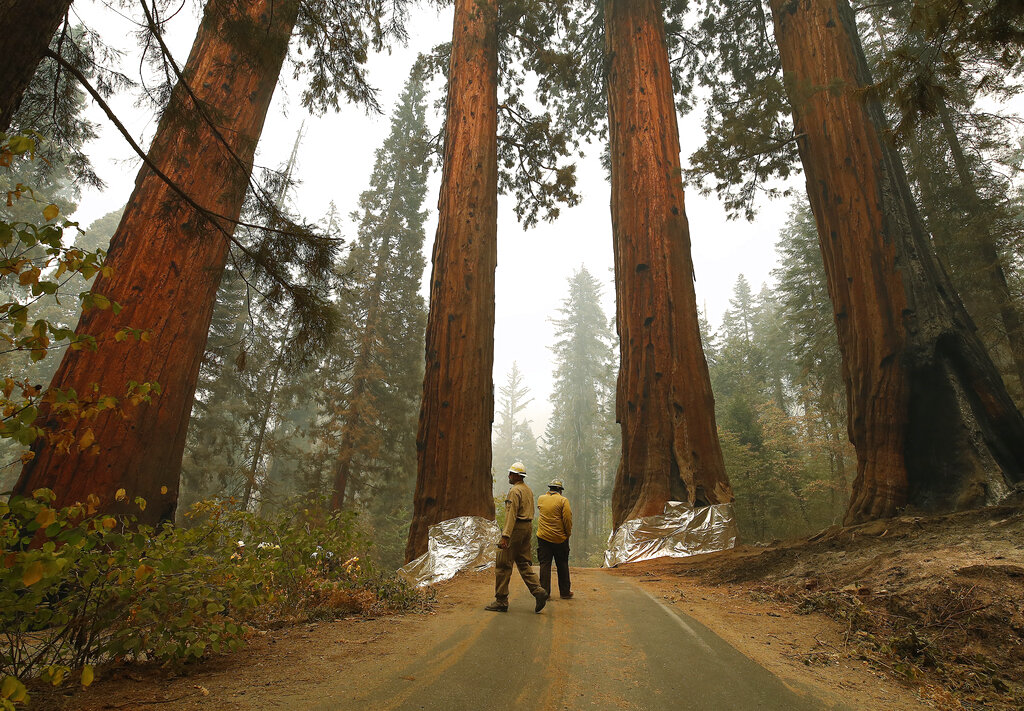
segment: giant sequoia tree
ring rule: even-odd
[[[680,170],[679,139],[660,0],[609,0],[604,7],[606,39],[608,114],[612,185],[611,201],[621,362],[616,407],[622,430],[622,458],[613,493],[613,523],[660,512],[668,499],[702,505],[732,501],[716,429],[713,396],[700,338],[688,228]]]
[[[871,81],[860,44],[853,14],[846,0],[770,0],[776,36],[810,201],[816,219],[838,331],[848,397],[850,436],[858,452],[858,473],[846,521],[853,522],[892,515],[908,504],[938,509],[983,502],[991,484],[990,472],[998,469],[1010,483],[1024,478],[1024,419],[1014,406],[997,371],[974,330],[974,326],[931,250],[897,153],[882,140],[884,119],[879,104],[863,93]]]
[[[3,60],[0,64],[0,131],[6,131],[39,64],[45,55],[51,40],[72,4],[70,0],[0,0],[0,56]]]
[[[266,191],[251,180],[253,157],[292,33],[298,20],[298,39],[311,51],[296,66],[314,75],[303,101],[314,108],[336,106],[338,94],[376,105],[361,71],[368,47],[402,28],[381,21],[385,2],[329,10],[320,2],[209,0],[189,57],[170,98],[110,249],[107,271],[93,287],[106,298],[84,314],[75,333],[99,343],[100,349],[69,350],[57,371],[40,423],[72,435],[57,442],[37,440],[15,490],[23,493],[44,486],[56,491],[58,505],[84,499],[89,493],[100,496],[107,511],[124,510],[113,494],[119,487],[150,501],[141,519],[152,523],[173,517],[186,429],[216,292],[247,189],[259,205],[268,203]],[[258,247],[237,242],[240,262],[263,270],[267,298],[284,299],[286,294],[314,311],[323,301],[315,288],[292,288],[287,262],[304,256],[309,275],[330,274],[334,248],[276,214],[263,221],[278,229]],[[72,392],[87,407],[94,398],[145,396],[148,382],[158,384],[162,393],[144,406],[128,409],[101,407],[95,418],[80,418],[62,402]],[[351,37],[352,27],[371,20],[374,29]],[[151,8],[144,6],[154,36],[160,38]],[[147,342],[137,343],[131,334],[147,333]],[[311,316],[302,333],[315,334]],[[121,308],[99,308],[109,300]],[[178,71],[168,60],[168,72]]]
[[[417,441],[418,464],[413,516],[406,551],[407,560],[426,552],[428,527],[438,522],[461,515],[495,516],[491,488],[491,425],[494,407],[492,375],[497,222],[498,163],[497,142],[497,93],[498,83],[497,0],[456,0],[450,63],[442,177],[430,285],[430,304],[426,330],[426,362]]]
[[[97,339],[101,349],[68,350],[51,384],[52,388],[107,395],[126,394],[132,381],[160,383],[163,392],[146,406],[135,408],[124,418],[111,411],[70,425],[78,445],[67,452],[40,439],[33,447],[35,456],[24,468],[15,490],[24,493],[44,486],[54,490],[62,506],[96,493],[110,511],[119,508],[112,495],[120,487],[150,502],[142,517],[154,522],[173,518],[186,430],[217,289],[252,168],[253,157],[298,11],[298,2],[260,2],[240,4],[231,0],[210,0],[180,82],[174,90],[109,250],[110,275],[100,275],[93,288],[121,306],[121,310],[93,308],[84,313],[76,332]],[[113,340],[125,327],[150,331],[150,343],[135,343],[135,338]],[[203,112],[216,114],[218,132],[200,118]],[[43,420],[59,416],[52,406],[43,410]],[[157,171],[176,184],[173,190]]]

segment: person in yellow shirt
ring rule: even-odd
[[[519,570],[521,576],[536,601],[535,612],[540,613],[549,596],[538,580],[537,573],[533,570],[529,544],[532,531],[532,523],[534,508],[534,496],[532,491],[524,482],[526,471],[522,462],[516,462],[510,467],[508,479],[511,487],[505,499],[506,515],[495,563],[495,601],[484,608],[489,611],[507,612],[509,587],[514,564]]]
[[[560,598],[565,599],[572,598],[569,569],[569,540],[572,529],[572,514],[569,500],[562,494],[564,487],[561,480],[555,479],[549,485],[549,491],[538,498],[538,506],[540,517],[537,536],[538,556],[540,567],[540,584],[550,595],[551,587],[551,568],[553,559],[557,568],[557,576]]]

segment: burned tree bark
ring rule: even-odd
[[[71,0],[0,0],[0,50],[0,56],[3,60],[0,64],[0,131],[7,131],[24,94],[49,46],[51,40],[71,5]]]
[[[92,308],[84,314],[75,332],[96,338],[99,350],[68,350],[53,379],[52,388],[117,396],[125,393],[130,381],[159,383],[163,392],[150,403],[128,409],[125,418],[110,410],[74,424],[74,439],[86,447],[65,453],[39,439],[33,448],[36,457],[25,465],[15,490],[22,494],[44,486],[55,491],[58,505],[84,500],[91,493],[100,497],[102,510],[116,512],[139,509],[113,500],[118,488],[149,501],[139,520],[152,524],[173,518],[186,431],[218,286],[228,253],[228,238],[238,217],[251,172],[254,153],[285,55],[298,8],[297,0],[259,0],[243,3],[232,0],[209,0],[183,75],[186,83],[176,85],[148,153],[151,162],[207,213],[199,213],[147,166],[143,166],[109,250],[110,276],[99,275],[93,290],[122,305],[120,313]],[[114,335],[125,327],[148,330],[150,342],[136,343],[132,337],[115,343]],[[44,406],[40,423],[58,426],[53,410]],[[94,437],[101,446],[98,451],[84,443]]]
[[[622,455],[613,493],[613,523],[661,512],[667,500],[682,500],[699,506],[733,501],[718,439],[710,380],[701,344],[680,165],[678,132],[661,8],[659,0],[611,0],[605,4],[605,20],[612,186],[611,199],[621,363],[617,391],[617,419],[622,429]]]
[[[928,511],[977,505],[998,492],[998,471],[1007,482],[1024,478],[1024,419],[1013,404],[966,311],[938,263],[922,225],[899,156],[881,140],[884,118],[879,104],[864,90],[871,82],[851,10],[846,0],[770,0],[811,205],[816,220],[839,337],[848,401],[849,435],[857,451],[858,469],[846,523],[891,516],[909,504]]]
[[[426,333],[426,365],[417,439],[417,477],[413,515],[406,551],[408,561],[426,552],[428,526],[456,516],[473,515],[494,518],[494,506],[491,490],[491,426],[494,408],[492,379],[497,217],[497,0],[456,0],[449,80],[442,179],[438,210],[438,226],[433,249],[429,312]]]

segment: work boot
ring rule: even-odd
[[[547,592],[542,590],[534,595],[536,600],[535,612],[540,613],[545,606],[549,596]]]
[[[562,599],[572,599],[574,595],[572,592],[568,592],[570,593],[560,595],[561,600]]]
[[[495,601],[483,608],[488,611],[503,612],[508,612],[508,604],[503,604],[497,601]]]

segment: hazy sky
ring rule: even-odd
[[[568,277],[582,265],[604,283],[604,305],[607,317],[614,315],[609,187],[598,161],[599,149],[591,146],[578,168],[580,205],[563,210],[559,220],[524,231],[517,222],[509,198],[499,200],[498,251],[494,380],[497,388],[502,385],[513,362],[518,362],[534,399],[525,414],[539,436],[550,413],[547,401],[551,388],[553,330],[549,321],[566,295]],[[409,46],[373,58],[369,64],[371,82],[380,89],[379,100],[385,115],[368,115],[360,108],[345,105],[339,113],[312,118],[297,104],[302,88],[285,67],[257,154],[257,164],[276,168],[286,161],[301,123],[306,121],[306,135],[299,152],[297,178],[302,181],[293,203],[306,218],[314,221],[325,213],[331,200],[345,216],[355,208],[359,194],[367,188],[375,151],[389,131],[389,116],[417,54],[451,38],[451,12],[421,7],[412,14]],[[719,324],[738,274],[744,274],[756,290],[767,280],[776,261],[774,247],[789,204],[782,202],[763,204],[757,222],[728,221],[718,201],[688,189],[686,209],[690,224],[698,303],[705,307],[713,325]],[[107,185],[104,191],[84,194],[76,218],[83,225],[127,202],[139,164],[130,149],[94,106],[90,114],[102,127],[101,138],[86,148]],[[107,41],[126,50],[122,71],[137,74],[139,62],[131,40],[132,23],[104,4],[78,1],[72,10]],[[151,114],[138,108],[132,95],[114,100],[115,109],[144,146],[148,144],[157,123]],[[173,20],[167,40],[179,64],[183,64],[194,37],[199,15],[186,9]],[[702,143],[699,114],[679,119],[683,160]],[[435,171],[426,204],[431,208],[425,248],[428,264],[435,230],[439,171]],[[355,230],[347,222],[342,236],[350,240]],[[798,177],[798,195],[802,195],[803,179]],[[433,115],[432,126],[440,125],[440,117]]]

